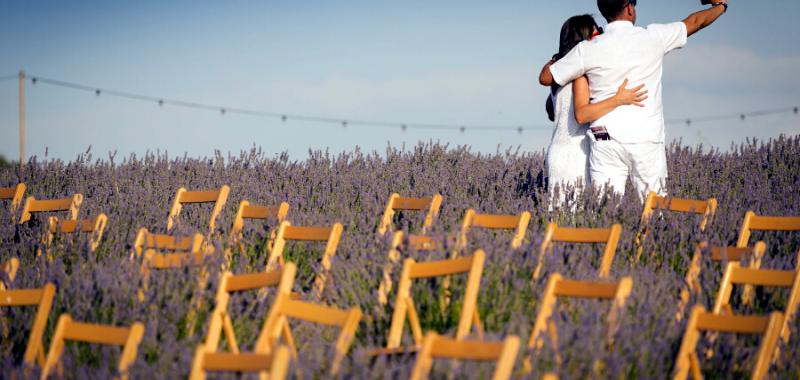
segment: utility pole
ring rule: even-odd
[[[25,93],[24,91],[25,75],[24,71],[19,71],[19,129],[20,147],[19,151],[20,157],[20,169],[24,168],[24,135],[25,113]]]

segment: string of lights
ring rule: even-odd
[[[277,119],[283,122],[300,121],[339,125],[343,127],[354,126],[364,126],[400,129],[404,131],[411,129],[426,130],[453,130],[462,132],[471,131],[515,131],[519,133],[528,130],[552,130],[552,126],[527,125],[509,126],[471,125],[443,124],[411,122],[381,121],[317,116],[271,112],[243,108],[209,104],[152,96],[85,85],[77,83],[37,76],[28,76],[34,85],[41,83],[75,90],[93,93],[97,96],[105,95],[132,100],[153,103],[161,107],[170,106],[218,112],[222,115],[231,114],[236,114]],[[765,109],[745,112],[668,119],[666,123],[671,125],[684,124],[690,127],[695,124],[714,122],[739,120],[744,121],[751,118],[790,113],[798,114],[798,106],[790,107]],[[0,81],[18,78],[18,74],[0,76]]]

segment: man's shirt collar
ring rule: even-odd
[[[633,23],[629,21],[619,20],[620,21],[615,21],[608,24],[605,29],[607,31],[612,31],[625,28],[631,28],[634,26]]]

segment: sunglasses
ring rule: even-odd
[[[635,7],[637,4],[637,0],[628,0],[628,4],[633,5]]]

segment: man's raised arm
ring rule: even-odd
[[[689,16],[683,21],[687,28],[687,35],[690,36],[715,22],[720,16],[726,12],[727,8],[727,0],[716,0],[712,2],[712,7],[708,9],[694,13]]]

